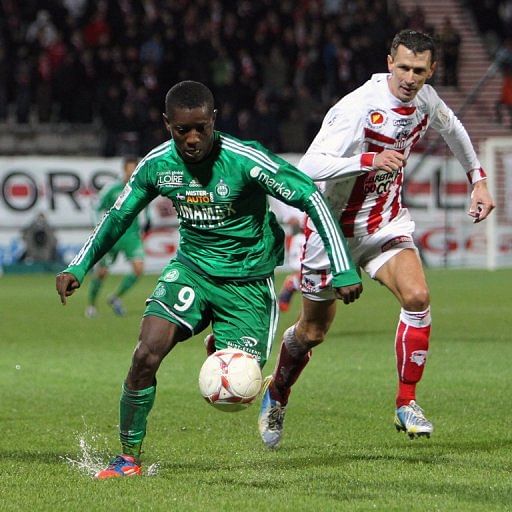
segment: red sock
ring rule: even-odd
[[[286,343],[287,337],[295,336],[287,330],[284,335],[275,369],[273,375],[273,380],[270,389],[270,394],[273,399],[279,401],[282,405],[286,405],[291,390],[291,386],[295,383],[310,359],[312,354],[311,349],[297,358],[291,355]]]
[[[417,313],[402,311],[396,334],[395,345],[397,365],[399,380],[396,402],[397,408],[407,404],[412,400],[416,400],[416,385],[422,377],[427,357],[430,333],[430,317],[429,308],[426,311]],[[413,323],[417,325],[409,325]]]

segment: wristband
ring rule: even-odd
[[[466,173],[468,179],[471,184],[475,184],[477,182],[487,178],[487,176],[484,170],[480,167],[481,168],[476,168],[471,170]]]
[[[369,153],[363,153],[361,156],[360,163],[362,167],[368,167],[373,168],[373,166],[374,160],[377,154],[378,153],[371,152],[367,152]]]

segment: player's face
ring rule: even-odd
[[[183,160],[190,163],[196,163],[201,161],[207,157],[212,149],[214,139],[213,134],[216,112],[209,110],[207,106],[203,106],[191,109],[185,108],[177,108],[166,115],[164,113],[164,119],[166,126],[170,133]]]
[[[394,56],[388,55],[388,69],[391,74],[389,81],[389,86],[391,93],[401,101],[406,102],[412,101],[428,79],[432,76],[436,64],[431,62],[431,52],[427,50],[419,53],[415,53],[403,45],[399,45]]]

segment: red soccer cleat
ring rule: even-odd
[[[95,478],[100,479],[104,479],[121,477],[141,475],[142,470],[140,464],[138,464],[133,456],[124,455],[120,455],[111,460],[108,467],[96,473]]]

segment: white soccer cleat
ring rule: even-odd
[[[263,395],[258,422],[259,431],[264,444],[269,448],[274,449],[278,447],[282,436],[284,419],[286,408],[278,401],[271,398],[269,388],[272,378],[270,375],[265,379],[262,391]]]
[[[411,400],[408,405],[402,406],[396,410],[394,423],[397,430],[406,432],[411,439],[422,436],[429,438],[433,430],[433,424],[425,418],[422,408],[413,400]]]

